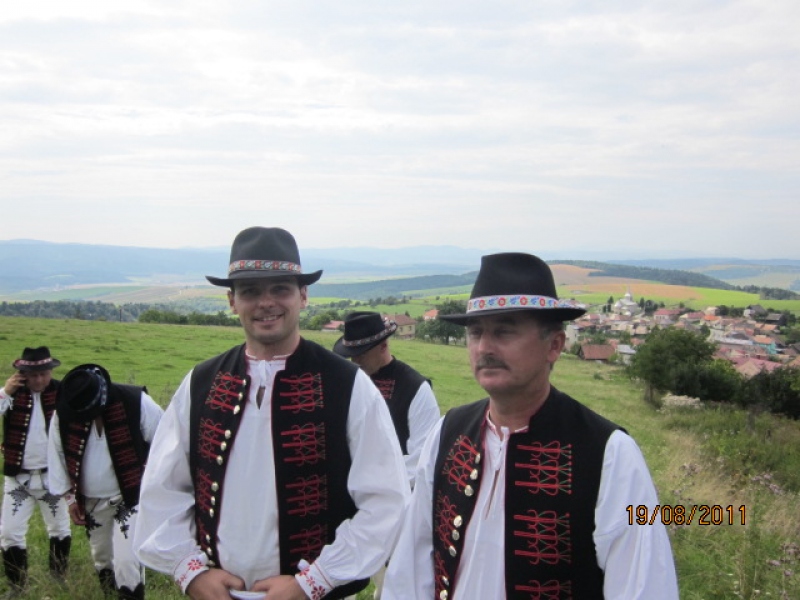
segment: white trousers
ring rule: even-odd
[[[71,535],[70,522],[67,506],[63,497],[50,494],[47,485],[47,473],[33,472],[18,475],[14,477],[4,476],[4,489],[0,527],[0,546],[4,550],[10,547],[26,548],[26,536],[34,509],[38,505],[50,538],[62,539]]]
[[[132,549],[132,536],[138,509],[130,509],[125,506],[121,496],[110,498],[85,498],[86,528],[95,569],[98,572],[104,569],[113,569],[118,587],[126,587],[132,590],[140,583],[144,583],[144,569],[135,556]]]

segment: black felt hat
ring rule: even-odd
[[[397,324],[393,321],[383,319],[379,313],[362,311],[357,311],[346,315],[344,323],[344,335],[336,341],[333,350],[338,355],[348,358],[361,355],[376,346],[396,332]]]
[[[566,321],[576,319],[586,312],[585,308],[574,301],[558,299],[553,275],[548,265],[537,256],[523,253],[501,253],[483,256],[480,269],[470,296],[465,314],[439,315],[440,319],[460,325],[466,325],[468,320],[475,317],[517,311],[530,311],[547,320],[556,321]]]
[[[51,357],[49,348],[44,346],[36,348],[31,348],[27,347],[23,350],[22,357],[14,361],[13,368],[21,372],[40,371],[50,370],[61,365],[60,361]]]
[[[111,387],[111,380],[107,371],[101,366],[94,364],[82,364],[69,371],[62,380],[58,394],[58,402],[62,410],[72,417],[87,420],[94,418],[102,412],[107,402]]]
[[[317,281],[322,274],[322,270],[307,274],[302,273],[298,248],[294,237],[286,230],[279,228],[252,227],[242,231],[237,235],[232,244],[227,278],[205,277],[214,285],[232,287],[234,280],[288,276],[297,277],[299,285],[308,285]]]

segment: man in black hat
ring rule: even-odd
[[[137,554],[146,566],[170,574],[192,599],[228,599],[234,589],[266,592],[270,600],[341,598],[357,593],[384,563],[395,540],[409,492],[402,457],[385,402],[366,374],[346,360],[300,336],[299,316],[307,301],[307,286],[317,281],[322,272],[303,273],[294,237],[284,229],[255,227],[240,232],[232,244],[228,278],[207,277],[212,284],[227,287],[230,306],[244,327],[245,343],[197,365],[178,388],[158,430],[143,483],[140,516],[134,536]]]
[[[102,589],[107,596],[116,594],[120,600],[144,599],[144,570],[132,551],[132,533],[136,520],[141,483],[150,445],[163,412],[143,387],[113,383],[106,369],[96,364],[83,364],[74,368],[65,376],[58,394],[56,413],[52,421],[48,451],[51,492],[66,497],[71,519],[76,525],[85,526],[95,567]]]
[[[351,360],[369,375],[387,403],[404,457],[410,485],[412,489],[422,446],[428,434],[440,417],[440,411],[429,381],[414,369],[391,354],[388,339],[398,330],[395,321],[385,320],[377,312],[357,311],[346,315],[344,322],[344,334],[334,343],[333,352]]]
[[[393,321],[383,319],[378,312],[356,311],[346,315],[344,323],[344,334],[336,341],[333,350],[339,355],[350,359],[369,375],[387,403],[404,457],[410,486],[413,490],[417,466],[424,441],[440,417],[440,411],[429,381],[407,364],[396,359],[390,352],[388,338],[397,331],[397,324]],[[375,586],[374,599],[380,600],[382,593],[384,569],[372,576]]]
[[[548,597],[576,599],[677,600],[678,590],[668,534],[661,522],[646,526],[629,525],[628,505],[656,507],[658,498],[640,449],[622,428],[595,413],[549,384],[550,373],[565,345],[564,323],[586,312],[580,305],[558,299],[552,273],[544,261],[529,254],[507,253],[484,256],[465,314],[439,317],[466,327],[468,351],[474,376],[490,397],[450,410],[426,442],[411,503],[386,577],[384,600]]]
[[[61,497],[51,494],[48,489],[47,448],[48,427],[55,408],[59,381],[52,378],[52,370],[62,363],[51,356],[48,347],[43,346],[36,348],[25,348],[21,358],[14,361],[13,366],[16,371],[6,382],[0,393],[0,413],[3,417],[4,494],[0,535],[5,572],[15,592],[23,590],[27,580],[28,557],[26,539],[29,521],[38,503],[50,540],[49,563],[51,574],[61,580],[65,575],[71,543],[70,524],[66,504]]]

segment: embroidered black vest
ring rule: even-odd
[[[21,470],[27,439],[29,425],[34,405],[32,392],[26,387],[22,387],[13,396],[13,404],[6,413],[3,420],[3,435],[2,452],[4,456],[4,475],[13,477],[19,474]],[[49,431],[50,420],[55,409],[59,381],[52,378],[50,382],[40,395],[40,399],[45,419],[45,432]]]
[[[371,378],[380,391],[386,402],[404,455],[408,454],[407,444],[410,433],[408,419],[408,414],[411,403],[420,387],[427,380],[413,368],[393,357],[391,362],[372,374]]]
[[[613,431],[620,428],[564,394],[551,387],[549,398],[530,422],[528,431],[512,434],[509,440],[506,463],[505,516],[505,578],[507,599],[594,600],[602,598],[603,572],[598,566],[593,539],[595,510],[606,442]],[[443,424],[434,480],[433,526],[434,564],[436,599],[445,600],[457,584],[456,578],[466,529],[472,515],[482,479],[482,449],[488,399],[450,410]]]
[[[279,521],[279,547],[281,575],[295,575],[300,559],[312,562],[318,557],[324,546],[333,542],[337,525],[356,514],[356,508],[346,487],[351,461],[347,438],[347,417],[357,367],[314,343],[302,339],[297,350],[287,358],[285,369],[275,375],[271,400],[272,428]],[[234,348],[195,367],[191,376],[190,447],[190,462],[195,491],[195,520],[199,545],[210,559],[209,566],[220,566],[217,549],[219,520],[225,489],[225,475],[228,461],[247,402],[250,382],[243,345]],[[358,580],[333,590],[326,598],[335,599],[355,594],[368,585],[368,580]]]
[[[141,430],[141,394],[147,388],[120,384],[111,384],[107,404],[102,412],[103,428],[115,473],[126,507],[132,508],[138,505],[141,481],[149,451],[149,443],[144,440]],[[74,492],[80,493],[79,485],[83,459],[87,441],[94,423],[94,418],[87,421],[75,418],[61,402],[57,409],[59,417],[59,427],[67,470]]]

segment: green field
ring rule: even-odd
[[[746,598],[800,598],[800,455],[800,424],[764,414],[751,423],[743,413],[723,408],[657,410],[642,401],[641,390],[616,367],[587,363],[566,355],[557,365],[553,375],[555,385],[626,428],[643,448],[664,505],[677,506],[709,505],[722,507],[723,520],[716,525],[669,526],[683,600]],[[98,362],[106,367],[115,381],[145,384],[157,401],[165,405],[185,374],[195,363],[242,341],[241,331],[236,328],[198,327],[0,317],[0,378],[12,374],[11,364],[25,346],[47,344],[63,364],[54,374],[62,377],[70,367],[86,362]],[[484,396],[470,375],[465,347],[434,345],[416,341],[393,340],[392,352],[430,377],[443,410]],[[29,538],[32,586],[28,599],[101,599],[83,533],[75,531],[71,574],[66,590],[50,582],[46,570],[46,539],[40,518],[34,517]],[[148,571],[148,598],[183,599],[167,577]],[[330,348],[338,336],[306,331],[303,335]],[[730,506],[737,517],[731,525],[724,510]],[[745,507],[746,525],[739,524],[740,507]]]

